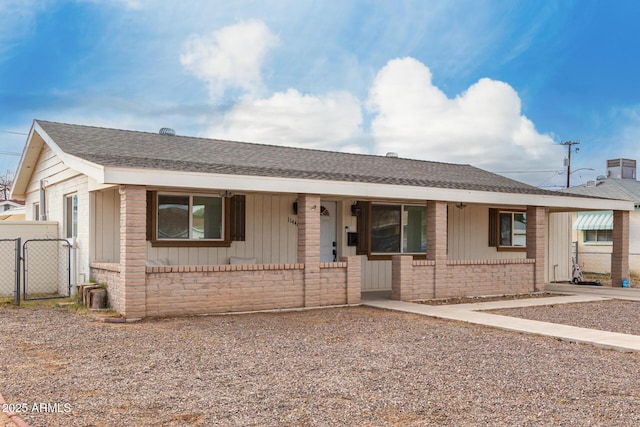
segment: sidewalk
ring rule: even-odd
[[[482,312],[482,310],[489,310],[533,306],[598,301],[610,299],[624,299],[636,301],[640,301],[640,289],[599,287],[576,285],[562,285],[554,284],[546,286],[545,291],[562,293],[568,295],[553,297],[487,302],[481,303],[442,305],[436,306],[390,300],[379,295],[371,295],[363,296],[362,304],[367,306],[428,316],[437,318],[460,321],[492,327],[505,330],[553,337],[571,342],[583,343],[623,351],[640,351],[640,336],[577,327],[517,318]]]

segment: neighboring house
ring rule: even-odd
[[[358,304],[364,291],[390,291],[393,299],[412,300],[491,294],[513,294],[541,290],[552,275],[570,272],[569,227],[565,226],[565,244],[549,245],[548,234],[562,229],[562,212],[613,209],[623,231],[633,203],[549,192],[470,166],[405,159],[394,156],[362,155],[177,136],[165,130],[160,134],[34,121],[16,174],[13,197],[26,199],[27,219],[58,221],[61,236],[76,239],[79,282],[93,279],[107,284],[111,307],[127,317],[137,317]],[[628,265],[616,256],[612,262],[614,276],[628,279]],[[628,241],[614,238],[614,251],[628,254]]]
[[[630,269],[640,273],[640,182],[636,180],[637,176],[636,161],[629,159],[612,159],[607,161],[607,175],[598,177],[595,181],[590,181],[586,184],[569,188],[561,191],[568,193],[587,196],[634,201],[635,209],[629,216],[629,259]],[[603,273],[609,273],[611,265],[610,261],[614,236],[613,217],[613,210],[581,212],[574,214],[573,228],[574,232],[573,241],[577,243],[578,261],[583,271]]]
[[[15,221],[25,221],[25,202],[20,200],[0,200],[0,221],[8,220]]]

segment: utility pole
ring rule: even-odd
[[[580,142],[574,141],[564,141],[566,142],[561,142],[560,145],[566,145],[568,150],[567,163],[567,175],[566,188],[570,188],[570,184],[571,162],[571,156],[572,146],[580,144]],[[576,153],[579,149],[580,148],[576,148]]]

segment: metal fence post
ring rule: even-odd
[[[20,305],[20,294],[21,290],[20,285],[20,273],[21,253],[20,248],[21,250],[21,238],[16,238],[15,249],[15,301],[16,305]]]

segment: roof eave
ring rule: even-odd
[[[31,128],[15,175],[14,184],[11,194],[11,198],[22,199],[26,199],[26,191],[36,166],[42,150],[45,144],[58,156],[64,165],[90,177],[98,182],[103,182],[104,178],[104,170],[103,166],[88,161],[66,153],[62,150],[40,125],[35,119]]]
[[[375,199],[435,200],[502,205],[525,205],[544,206],[556,210],[634,210],[634,203],[625,201],[561,195],[549,195],[510,193],[470,190],[370,183],[272,177],[240,175],[212,174],[178,171],[167,172],[162,170],[114,167],[105,167],[103,183],[115,185],[121,184],[200,189],[222,189],[239,192],[307,193],[358,198]]]

